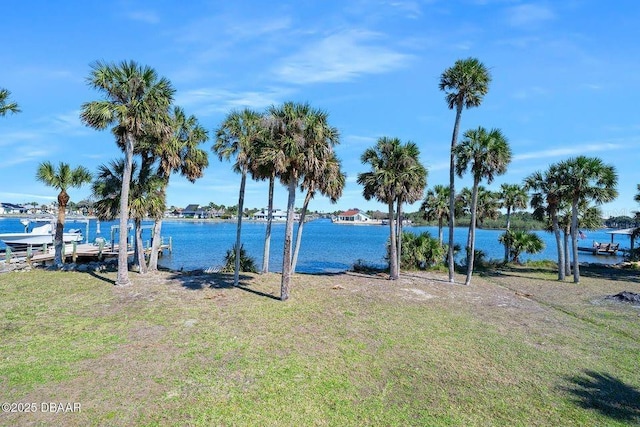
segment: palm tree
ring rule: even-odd
[[[562,162],[559,165],[563,180],[566,185],[566,198],[571,201],[572,211],[571,232],[572,242],[574,283],[579,283],[580,276],[579,272],[578,249],[578,212],[580,201],[593,202],[597,205],[614,200],[618,194],[616,189],[618,178],[615,167],[611,165],[606,165],[601,159],[592,157],[579,156]]]
[[[138,266],[140,274],[146,274],[147,268],[144,257],[144,249],[142,239],[142,220],[146,217],[158,217],[164,210],[165,200],[163,189],[165,182],[164,178],[153,171],[150,163],[143,163],[138,172],[138,165],[135,161],[132,165],[132,173],[134,177],[131,181],[129,194],[130,200],[128,204],[129,208],[128,214],[134,221],[135,229],[134,262]],[[100,165],[95,179],[92,186],[93,196],[98,200],[94,203],[97,219],[107,221],[115,219],[119,214],[121,187],[126,160],[122,158],[116,161],[112,161],[107,165]],[[119,233],[127,238],[127,228],[121,229]]]
[[[485,219],[492,219],[494,220],[498,218],[500,213],[499,211],[500,203],[498,193],[489,190],[479,184],[477,192],[476,215],[476,227],[483,228]]]
[[[361,157],[362,163],[370,165],[371,171],[358,174],[357,183],[363,186],[363,196],[368,200],[375,199],[388,205],[390,234],[390,257],[389,262],[390,280],[396,280],[399,276],[399,265],[397,231],[395,221],[395,210],[394,205],[400,201],[400,207],[405,200],[419,200],[422,196],[422,192],[426,183],[426,170],[418,161],[419,151],[413,142],[402,145],[398,138],[381,137],[375,146],[366,150]]]
[[[562,202],[558,214],[559,225],[562,231],[563,237],[565,270],[566,274],[570,274],[571,270],[569,252],[569,240],[571,236],[571,230],[572,214],[570,204]],[[579,204],[578,229],[593,230],[602,227],[602,210],[596,206],[589,206],[587,202],[583,201]]]
[[[208,140],[208,132],[199,124],[195,115],[187,116],[181,107],[174,107],[170,122],[173,132],[166,138],[162,140],[155,140],[152,146],[154,156],[159,159],[158,175],[164,178],[164,184],[161,190],[161,197],[166,200],[166,190],[172,173],[178,172],[192,183],[197,179],[203,176],[204,170],[209,164],[207,152],[198,146]],[[154,218],[152,245],[148,266],[149,271],[156,271],[159,251],[161,244],[162,213]]]
[[[158,218],[164,214],[165,198],[164,190],[165,184],[165,178],[152,171],[152,164],[148,162],[143,162],[138,175],[132,182],[130,194],[129,207],[129,215],[134,219],[135,233],[135,243],[134,258],[141,274],[147,273],[147,265],[145,261],[143,241],[142,240],[142,221],[145,217]]]
[[[396,203],[398,220],[397,225],[397,253],[399,270],[401,265],[403,228],[403,222],[402,207],[404,203],[412,204],[421,199],[424,195],[424,189],[427,183],[427,177],[428,173],[425,167],[421,163],[419,159],[420,154],[419,149],[415,143],[410,141],[401,147],[397,163],[397,167],[400,172],[400,177]]]
[[[558,213],[561,205],[565,184],[563,181],[557,164],[552,164],[545,172],[537,171],[525,178],[524,183],[524,188],[528,191],[533,191],[530,201],[530,205],[534,210],[534,218],[541,219],[545,216],[549,217],[551,221],[552,229],[556,242],[557,255],[558,261],[558,280],[563,281],[565,278],[565,258],[560,233]]]
[[[327,114],[319,110],[314,109],[308,104],[302,104],[287,102],[279,107],[269,107],[267,120],[268,132],[267,140],[272,144],[270,148],[261,152],[259,163],[273,164],[277,175],[288,190],[287,216],[283,249],[283,262],[281,288],[281,300],[288,300],[292,271],[292,241],[296,190],[301,180],[309,173],[318,173],[323,164],[320,159],[328,159],[333,151],[333,144],[338,143],[337,139],[323,137],[330,128],[327,123]],[[324,143],[317,144],[318,140]]]
[[[473,183],[471,209],[471,218],[467,248],[467,273],[465,285],[469,285],[472,276],[475,244],[475,234],[479,182],[484,179],[490,184],[496,175],[500,175],[506,172],[507,166],[511,160],[511,150],[506,138],[499,129],[493,129],[489,131],[480,126],[478,129],[465,131],[464,139],[459,146],[455,147],[456,165],[456,173],[461,177],[469,168],[473,176]]]
[[[271,232],[273,217],[273,204],[275,180],[277,171],[276,166],[273,160],[276,156],[272,155],[278,151],[274,142],[270,140],[268,138],[262,141],[255,147],[256,153],[256,163],[252,162],[252,177],[257,180],[268,180],[268,196],[267,219],[263,252],[263,260],[261,274],[269,273],[270,242],[271,240]],[[264,125],[269,126],[270,121],[263,119]],[[272,154],[268,154],[270,151]]]
[[[501,207],[506,209],[506,231],[510,231],[511,212],[517,210],[526,208],[528,201],[528,195],[525,189],[521,186],[517,184],[509,184],[503,183],[500,188]],[[509,246],[507,242],[505,245],[504,263],[508,262],[509,256]]]
[[[443,240],[443,225],[444,219],[448,219],[449,211],[449,189],[447,186],[439,185],[435,185],[433,188],[428,190],[420,209],[423,213],[423,218],[429,221],[438,220],[438,241],[442,246]]]
[[[8,101],[11,92],[6,89],[0,88],[0,117],[4,116],[8,113],[13,113],[13,114],[17,113],[21,111],[17,103]]]
[[[220,160],[229,160],[232,156],[236,156],[234,171],[241,173],[241,181],[239,195],[237,233],[236,231],[234,285],[238,287],[239,281],[241,238],[241,232],[246,178],[253,156],[252,152],[253,146],[258,144],[263,134],[262,119],[260,114],[249,109],[245,109],[241,111],[232,111],[226,118],[216,132],[217,138],[212,149],[218,156]]]
[[[107,164],[103,164],[99,166],[96,176],[92,184],[92,196],[96,200],[94,204],[95,214],[98,219],[102,221],[109,221],[117,218],[119,214],[120,198],[123,172],[125,167],[125,159],[113,160]],[[134,162],[132,165],[132,174],[136,173],[138,165]],[[124,228],[121,232],[127,233]]]
[[[153,68],[140,66],[133,61],[124,61],[119,64],[108,64],[98,61],[92,65],[92,70],[88,81],[90,86],[105,94],[105,99],[83,104],[80,117],[85,124],[101,131],[112,125],[112,130],[119,146],[124,146],[125,160],[122,182],[119,212],[120,216],[120,230],[126,230],[128,219],[128,206],[133,157],[137,142],[144,137],[150,135],[165,135],[171,131],[168,125],[168,110],[173,98],[174,90],[169,81],[159,77]],[[115,284],[124,286],[131,284],[128,274],[128,258],[126,233],[121,232],[119,242],[118,272]]]
[[[66,208],[70,198],[66,190],[72,187],[79,188],[84,184],[91,182],[92,177],[89,171],[83,166],[79,166],[73,169],[66,163],[60,162],[56,170],[51,162],[44,162],[39,165],[35,178],[43,183],[60,191],[57,197],[58,203],[58,211],[54,241],[55,247],[55,257],[54,261],[57,266],[63,264],[62,255],[63,235],[64,229]]]
[[[296,240],[293,254],[291,270],[295,273],[305,219],[308,206],[310,202],[318,191],[324,196],[329,197],[331,203],[336,203],[341,196],[346,182],[346,175],[342,172],[340,161],[333,152],[331,156],[325,160],[323,166],[319,169],[320,175],[313,173],[307,173],[301,185],[301,190],[306,192],[305,199],[300,214],[296,236]],[[337,130],[334,136],[337,137]]]
[[[533,254],[541,252],[545,246],[541,238],[536,234],[532,232],[523,230],[507,230],[498,237],[499,242],[510,248],[510,254],[514,263],[521,263],[519,258],[522,253],[526,253]]]
[[[456,147],[463,108],[471,108],[479,106],[487,92],[491,81],[491,76],[484,64],[475,58],[468,58],[463,60],[457,60],[454,65],[443,72],[440,78],[439,89],[446,93],[446,99],[449,109],[456,109],[456,114],[451,143],[450,164],[449,200],[449,212],[455,212],[455,158],[454,151]],[[454,282],[454,215],[449,215],[449,242],[448,259],[449,281]]]

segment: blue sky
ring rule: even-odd
[[[287,101],[307,102],[328,112],[330,123],[341,131],[341,143],[336,149],[348,177],[344,195],[335,206],[319,196],[310,205],[311,210],[386,209],[382,204],[364,201],[355,177],[367,169],[359,161],[361,153],[383,135],[416,142],[429,172],[428,185],[448,184],[448,157],[454,117],[438,88],[439,76],[458,59],[477,56],[491,70],[493,81],[481,107],[463,111],[461,130],[479,127],[500,128],[510,141],[514,157],[506,175],[496,178],[492,189],[504,182],[520,183],[525,176],[556,161],[580,154],[599,157],[618,168],[620,198],[603,207],[605,215],[629,215],[640,208],[633,200],[640,177],[640,116],[637,105],[640,83],[640,59],[639,40],[640,2],[629,0],[610,2],[596,0],[572,1],[463,0],[245,1],[156,1],[62,2],[9,0],[3,4],[3,41],[0,47],[0,86],[10,90],[23,111],[0,119],[0,201],[49,203],[57,193],[33,178],[41,161],[63,161],[93,170],[120,155],[110,133],[84,127],[78,117],[81,104],[102,97],[86,84],[91,62],[131,60],[152,67],[176,86],[175,103],[196,116],[212,135],[230,110],[248,107],[258,110]],[[236,205],[240,177],[213,155],[205,176],[194,184],[174,175],[168,191],[168,204],[185,207],[188,203]],[[249,182],[244,206],[266,207],[266,183]],[[74,202],[90,196],[89,186],[69,191]],[[280,185],[276,191],[276,207],[286,207],[286,191]],[[456,188],[471,184],[468,179],[459,179]]]

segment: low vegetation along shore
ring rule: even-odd
[[[624,291],[640,292],[640,271],[587,268],[579,285],[555,282],[555,272],[543,268],[519,267],[494,271],[476,279],[472,286],[450,285],[444,273],[406,273],[394,282],[376,274],[296,275],[294,296],[287,305],[278,302],[280,275],[242,275],[240,287],[233,287],[233,275],[161,272],[144,277],[132,275],[132,287],[114,287],[115,271],[85,273],[35,270],[0,274],[0,395],[2,402],[35,404],[36,411],[2,413],[1,425],[433,425],[625,425],[640,423],[640,309],[604,297]],[[67,411],[52,413],[50,402]]]

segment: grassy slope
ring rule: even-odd
[[[228,276],[155,275],[145,278],[132,274],[135,285],[119,290],[109,284],[115,274],[96,275],[34,271],[0,275],[0,401],[16,402],[81,402],[81,414],[1,414],[0,425],[35,423],[63,425],[622,425],[640,421],[640,338],[638,309],[602,302],[601,297],[624,289],[640,293],[637,275],[613,281],[594,274],[580,285],[554,283],[552,273],[518,270],[476,280],[471,287],[447,285],[436,275],[407,275],[395,284],[374,276],[296,276],[292,300],[284,304],[267,296],[278,293],[279,275],[244,276],[245,289],[230,288]]]

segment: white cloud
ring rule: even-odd
[[[412,58],[411,55],[398,52],[386,46],[375,45],[372,41],[382,38],[380,34],[367,31],[349,30],[331,35],[304,47],[297,53],[283,59],[282,64],[274,70],[278,78],[289,83],[304,84],[323,82],[340,82],[349,81],[363,74],[379,74],[405,67]]]
[[[514,27],[525,27],[536,26],[543,22],[555,19],[555,15],[551,9],[539,4],[524,4],[512,7],[507,10],[507,20],[508,24]]]
[[[608,143],[599,143],[597,144],[585,144],[587,145],[577,144],[571,147],[564,147],[518,154],[513,156],[513,161],[547,158],[553,158],[563,156],[567,156],[591,152],[609,151],[624,148],[624,146],[620,144]]]
[[[35,194],[14,193],[10,192],[0,192],[0,196],[4,199],[22,200],[27,199],[37,199],[52,200],[56,200],[58,196],[46,196]]]
[[[176,104],[184,107],[188,109],[192,108],[196,110],[199,115],[207,116],[217,113],[226,113],[234,109],[249,108],[259,110],[263,109],[273,104],[280,104],[291,92],[291,90],[282,88],[275,88],[269,91],[249,91],[237,92],[221,89],[207,87],[181,92],[176,98]]]
[[[145,11],[139,10],[141,11],[133,11],[126,14],[127,18],[134,21],[143,22],[149,24],[156,24],[160,22],[160,18],[158,14],[154,11]]]

